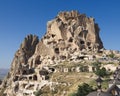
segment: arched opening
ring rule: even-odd
[[[71,42],[73,42],[73,38],[71,36],[68,41]]]
[[[66,56],[62,56],[64,55],[60,56],[61,61],[62,60],[65,60],[66,58]]]
[[[14,82],[18,80],[19,78],[19,76],[15,76],[13,80]]]
[[[45,77],[45,80],[48,80],[49,78],[49,76],[47,74]]]
[[[48,71],[43,69],[44,70],[40,70],[39,73],[41,75],[48,75]]]
[[[29,74],[33,74],[35,72],[34,69],[35,68],[31,68],[30,70],[29,68]]]
[[[80,44],[84,44],[85,43],[82,39],[82,41],[80,41]]]
[[[49,71],[50,69],[53,73],[55,70],[54,68],[49,68]]]
[[[52,34],[52,38],[56,37],[55,36],[55,34]]]
[[[59,48],[55,48],[54,50],[56,54],[59,54]]]
[[[33,80],[37,80],[37,76],[35,74],[33,77]]]
[[[32,76],[31,77],[30,75],[29,80],[32,80]]]
[[[27,75],[27,71],[25,70],[23,70],[22,75]]]
[[[41,63],[40,58],[40,56],[37,56],[35,60],[35,64],[40,64]]]

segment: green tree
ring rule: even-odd
[[[89,85],[85,83],[83,83],[83,84],[78,86],[78,88],[77,93],[72,96],[85,96],[91,92],[94,91],[92,87]]]
[[[92,71],[99,70],[101,66],[101,62],[97,62],[99,61],[92,63],[92,66],[96,69],[94,70]]]
[[[108,55],[108,57],[113,58],[116,56],[114,55],[116,54],[112,53]]]
[[[103,66],[101,69],[96,70],[95,74],[99,76],[104,77],[108,75],[106,70]]]

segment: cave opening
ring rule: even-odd
[[[33,77],[33,80],[37,80],[37,76],[35,74]]]
[[[59,48],[55,48],[54,50],[56,54],[59,54]]]

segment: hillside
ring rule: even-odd
[[[38,36],[29,34],[31,35],[26,36],[22,43],[21,43],[20,47],[15,54],[14,58],[12,62],[11,68],[7,76],[4,80],[1,86],[1,90],[0,95],[9,96],[38,96],[34,94],[38,94],[41,96],[67,96],[72,93],[76,91],[78,85],[85,82],[89,83],[93,82],[96,77],[96,76],[93,71],[93,64],[96,62],[101,62],[101,66],[105,66],[106,70],[112,71],[111,72],[115,70],[116,67],[119,63],[119,58],[120,54],[118,51],[110,50],[105,50],[101,39],[99,35],[100,29],[94,18],[90,17],[88,17],[84,14],[82,14],[76,11],[71,11],[69,12],[61,12],[52,20],[47,22],[47,31],[45,35],[39,41]]]

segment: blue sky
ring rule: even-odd
[[[108,49],[120,50],[120,44],[119,46],[120,36],[120,31],[119,33],[120,27],[120,0],[0,0],[0,48],[0,68],[9,68],[13,59],[15,53],[19,47],[25,36],[29,34],[35,34],[39,36],[40,39],[45,33],[46,31],[46,22],[52,19],[61,11],[66,11],[77,10],[81,13],[85,13],[87,16],[91,16],[94,17],[100,28],[101,29],[100,34],[102,40],[105,48]]]

